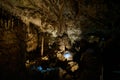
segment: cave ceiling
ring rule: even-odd
[[[54,36],[66,33],[69,35],[75,35],[74,38],[82,33],[84,34],[84,33],[97,31],[101,31],[105,33],[109,28],[107,27],[111,27],[107,24],[112,24],[112,25],[116,24],[114,23],[115,19],[119,16],[111,17],[111,15],[117,15],[118,13],[117,4],[115,7],[115,5],[112,1],[112,0],[106,2],[108,2],[109,3],[105,3],[106,1],[102,0],[64,0],[0,0],[0,4],[2,8],[6,10],[15,16],[18,16],[25,24],[29,26],[30,22],[31,23],[37,26],[36,28],[41,32],[47,32],[53,34]],[[113,9],[114,11],[115,12],[107,15],[107,13],[112,11]],[[112,7],[108,6],[113,3]],[[111,8],[111,11],[108,11],[109,8]],[[112,20],[107,20],[108,18],[108,17]]]
[[[58,32],[59,32],[63,31],[64,33],[64,29],[62,29],[62,27],[69,26],[74,26],[74,24],[76,16],[78,10],[77,9],[80,6],[75,6],[76,3],[73,3],[75,1],[69,0],[71,1],[63,0],[1,0],[0,3],[1,1],[1,6],[5,9],[13,14],[13,15],[18,16],[23,20],[23,22],[27,24],[28,26],[30,22],[31,23],[32,23],[38,26],[39,26],[39,27],[43,32],[50,28],[52,29],[54,29],[52,28],[57,29]],[[74,6],[77,7],[77,8],[72,7]],[[62,31],[58,31],[60,29]],[[56,28],[57,26],[59,29]],[[72,2],[73,4],[71,5]],[[43,29],[46,28],[48,29]]]

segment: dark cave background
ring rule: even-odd
[[[0,79],[3,80],[13,79],[16,80],[50,80],[48,79],[57,80],[120,80],[120,66],[119,57],[120,49],[119,51],[120,45],[120,37],[119,39],[120,33],[119,27],[120,25],[119,20],[120,16],[119,3],[117,0],[108,0],[110,1],[104,0],[0,0]],[[73,72],[71,72],[69,62],[65,60],[58,57],[56,54],[60,52],[61,54],[66,51],[70,51],[73,55],[73,59],[72,61],[78,64],[79,68]],[[40,66],[41,64],[43,68],[47,69],[48,66],[52,68],[52,70],[44,73],[40,72],[41,67],[36,71],[37,66]],[[65,71],[66,74],[62,75]]]

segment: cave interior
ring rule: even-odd
[[[119,21],[120,15],[119,5],[117,1],[113,0],[105,1],[107,0],[20,0],[22,1],[16,0],[10,0],[12,1],[6,0],[0,0],[0,80],[7,80],[11,79],[16,80],[120,80],[120,60],[119,56],[120,50],[119,51],[120,45],[120,25]]]

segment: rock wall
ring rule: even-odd
[[[3,9],[0,13],[1,17],[0,15],[0,74],[1,74],[0,76],[1,80],[12,79],[17,79],[18,77],[18,80],[22,77],[25,72],[25,68],[24,63],[26,49],[25,40],[26,35],[25,31],[26,33],[25,29],[26,30],[24,26],[26,25],[24,24],[23,24],[21,20],[20,20],[14,16],[10,14],[8,14],[10,13],[4,10]]]

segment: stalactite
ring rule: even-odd
[[[14,29],[13,24],[14,26],[14,21],[12,17],[11,18],[11,23],[12,31]]]
[[[2,26],[2,19],[0,19],[0,29]]]
[[[7,20],[7,25],[10,30],[11,30],[10,23],[10,19]]]
[[[11,29],[9,25],[9,19],[7,17],[7,28],[10,30]]]
[[[3,18],[3,23],[2,23],[4,30],[5,28],[5,20]]]
[[[5,23],[5,30],[8,30],[7,21],[6,19],[4,25]]]
[[[3,26],[3,20],[1,18],[1,27],[0,28],[4,27]]]
[[[7,17],[6,22],[7,29],[10,29],[9,25],[8,27],[9,23],[9,21],[8,23],[9,19]]]
[[[44,37],[42,35],[42,39],[41,48],[41,56],[43,56],[44,50]]]

